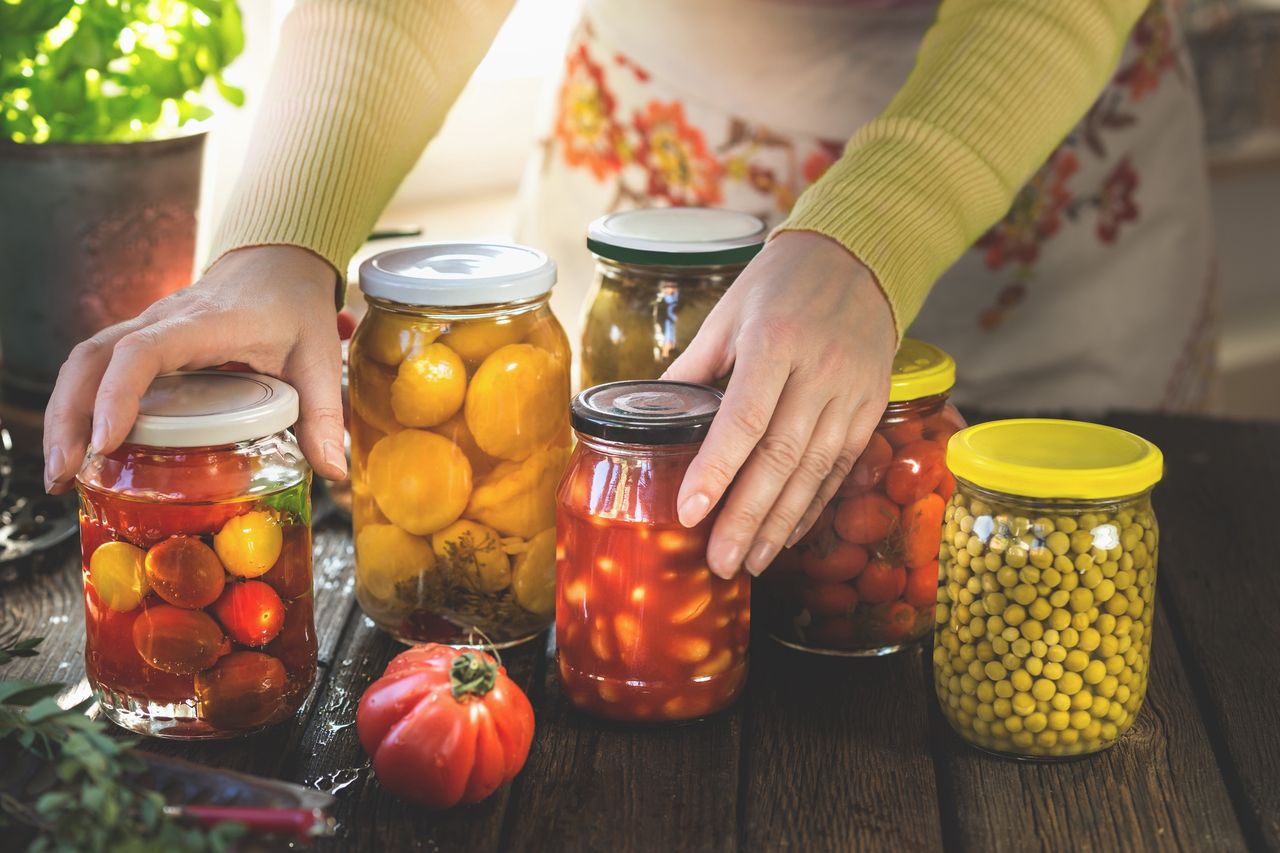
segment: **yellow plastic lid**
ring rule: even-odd
[[[954,433],[947,446],[947,465],[955,476],[987,490],[1034,498],[1081,500],[1117,498],[1143,493],[1159,482],[1163,473],[1163,457],[1159,448],[1145,439],[1121,429],[1085,422],[1046,419],[1016,419],[983,423]]]
[[[955,362],[947,353],[935,346],[915,339],[904,338],[895,356],[889,398],[889,402],[903,402],[944,393],[955,384]]]

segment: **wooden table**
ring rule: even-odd
[[[757,638],[747,694],[733,709],[712,719],[684,726],[631,728],[606,724],[569,710],[544,644],[507,653],[509,671],[529,694],[537,713],[537,733],[527,766],[518,779],[485,803],[432,815],[404,805],[381,791],[369,772],[352,724],[360,693],[401,647],[374,629],[353,601],[350,534],[335,522],[319,525],[316,538],[317,616],[321,663],[317,690],[294,722],[237,742],[190,744],[151,742],[152,750],[336,790],[339,837],[320,846],[335,850],[708,850],[809,849],[963,850],[1280,849],[1280,439],[1280,426],[1123,415],[1112,422],[1155,440],[1166,453],[1168,474],[1155,499],[1163,532],[1152,675],[1148,700],[1133,731],[1103,755],[1059,763],[1021,763],[997,758],[964,746],[941,719],[928,676],[929,656],[920,649],[881,660],[822,659],[788,651]],[[5,676],[64,680],[83,696],[82,612],[76,556],[65,553],[0,588],[0,641],[45,634],[45,654],[7,667]]]

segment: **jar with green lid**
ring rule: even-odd
[[[933,625],[939,575],[939,551],[942,517],[956,485],[945,467],[945,449],[951,436],[966,424],[948,398],[955,379],[955,362],[946,352],[925,342],[905,338],[895,356],[888,403],[880,422],[850,473],[808,533],[792,548],[784,549],[760,580],[766,591],[762,607],[769,632],[780,643],[800,650],[832,655],[875,656],[901,651],[929,635]]]
[[[766,223],[753,215],[718,209],[681,207],[632,210],[606,215],[589,225],[587,244],[596,259],[596,277],[588,297],[582,341],[580,385],[585,388],[612,381],[658,378],[691,341],[711,310],[745,266],[762,248],[766,234]]]
[[[981,748],[1017,758],[1042,759],[1082,755],[1106,749],[1130,729],[1141,708],[1148,685],[1159,533],[1149,496],[1162,475],[1162,454],[1155,445],[1129,432],[1090,423],[1057,420],[1025,419],[986,423],[957,432],[948,444],[947,462],[958,486],[944,513],[941,571],[933,657],[936,690],[944,717],[965,740]]]

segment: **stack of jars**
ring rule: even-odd
[[[522,247],[496,244],[429,244],[381,253],[362,264],[359,283],[370,308],[352,340],[349,357],[351,410],[353,515],[356,544],[356,592],[363,609],[380,627],[402,640],[507,646],[532,638],[549,626],[554,611],[555,491],[569,453],[569,351],[566,337],[547,306],[556,268],[542,253]]]

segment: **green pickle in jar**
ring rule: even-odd
[[[986,423],[957,432],[948,445],[947,462],[958,486],[943,516],[941,574],[933,655],[935,686],[944,717],[966,741],[983,749],[1019,758],[1052,759],[1093,753],[1109,747],[1131,728],[1141,708],[1148,684],[1159,532],[1149,496],[1162,475],[1162,456],[1156,445],[1122,430],[1083,422],[1025,419]]]
[[[765,241],[766,224],[756,216],[712,208],[679,207],[632,210],[607,215],[590,224],[587,243],[596,260],[596,277],[587,299],[588,308],[582,336],[581,387],[620,380],[657,379],[693,339],[713,307]]]

